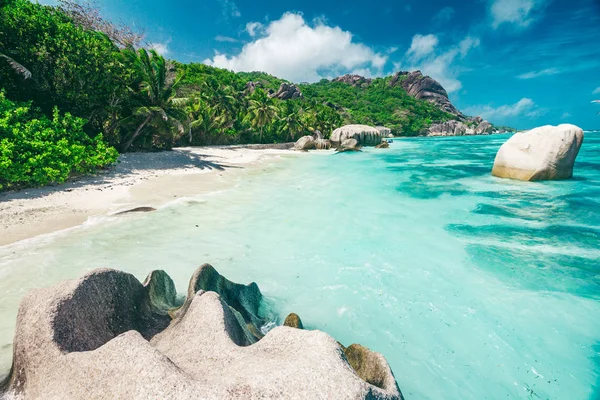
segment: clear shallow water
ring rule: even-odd
[[[563,182],[525,183],[494,178],[489,175],[496,151],[508,136],[407,139],[396,141],[390,149],[338,155],[316,154],[274,164],[263,174],[251,173],[233,189],[172,204],[155,213],[111,220],[36,244],[0,247],[0,370],[7,370],[18,301],[28,288],[48,285],[98,267],[113,267],[132,272],[142,280],[151,269],[166,269],[183,293],[194,267],[210,261],[220,273],[237,282],[257,281],[271,309],[282,318],[289,312],[299,313],[306,327],[325,330],[344,344],[359,343],[385,354],[407,399],[599,399],[600,390],[600,134],[587,134],[576,166],[575,179]]]

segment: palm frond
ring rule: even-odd
[[[27,68],[10,57],[4,54],[0,53],[0,58],[4,58],[13,69],[24,77],[24,79],[28,79],[31,78],[32,74]]]

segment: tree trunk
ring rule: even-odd
[[[260,130],[259,143],[262,143],[263,130],[263,126],[261,126]]]
[[[133,142],[140,134],[142,130],[152,117],[152,115],[148,115],[147,117],[128,140],[121,147],[121,152],[126,152]]]

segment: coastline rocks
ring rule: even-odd
[[[256,284],[242,285],[231,282],[219,274],[212,266],[205,264],[194,273],[188,287],[187,299],[178,301],[173,282],[165,272],[153,271],[142,285],[133,275],[110,269],[94,270],[81,278],[61,283],[51,288],[31,290],[24,298],[19,309],[13,349],[13,364],[7,381],[0,383],[0,398],[86,399],[143,398],[196,399],[199,395],[205,399],[302,398],[403,399],[387,361],[381,355],[355,344],[344,349],[326,333],[282,326],[274,328],[263,337],[260,331],[266,321],[257,313],[263,297]],[[300,325],[299,317],[293,324]]]
[[[436,124],[431,125],[425,132],[427,136],[462,136],[467,134],[468,128],[466,125],[459,121],[454,120],[450,120],[442,123]]]
[[[293,149],[303,151],[311,150],[316,148],[316,142],[314,137],[309,135],[301,137],[295,144]]]
[[[410,96],[430,102],[436,105],[441,110],[457,116],[461,119],[464,119],[464,115],[453,105],[449,99],[446,91],[439,82],[428,76],[423,76],[420,71],[414,71],[410,72],[402,71],[394,75],[389,82],[389,86],[396,86],[400,85]]]
[[[330,139],[332,146],[339,146],[347,139],[355,139],[359,145],[366,146],[374,146],[381,143],[382,135],[381,131],[373,127],[365,125],[346,125],[334,130],[331,135]]]
[[[383,142],[378,145],[374,147],[378,148],[388,148],[390,147],[388,142],[386,141]]]
[[[331,144],[329,140],[323,139],[316,139],[315,142],[315,149],[318,150],[327,150],[331,149]]]
[[[385,127],[381,126],[376,126],[375,128],[380,131],[381,134],[383,138],[390,137],[394,137],[392,133],[390,128]]]
[[[338,152],[361,151],[361,147],[356,139],[352,138],[348,139],[345,139],[336,150]]]
[[[485,121],[480,122],[475,129],[475,134],[479,135],[488,134],[492,134],[493,132],[493,128],[492,124],[487,121],[483,120]]]
[[[558,180],[571,178],[573,173],[573,166],[584,137],[583,130],[576,126],[567,124],[556,126],[542,126],[526,132],[517,133],[501,146],[495,158],[492,175],[503,178],[509,178],[527,181],[548,180]]]
[[[277,92],[269,94],[269,97],[273,98],[277,98],[282,100],[286,100],[303,98],[303,95],[299,88],[293,84],[288,83],[286,82],[282,82]]]

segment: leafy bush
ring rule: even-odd
[[[101,134],[92,139],[83,132],[84,119],[74,117],[68,113],[62,114],[55,107],[51,120],[38,110],[32,108],[31,103],[16,103],[9,100],[0,91],[0,190],[30,186],[36,186],[64,182],[69,176],[93,171],[111,164],[117,160],[118,154],[116,150],[103,142]]]

